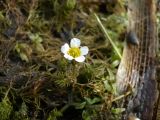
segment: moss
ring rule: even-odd
[[[93,13],[96,12],[100,17],[103,24],[107,29],[111,38],[118,48],[118,49],[122,49],[122,44],[119,40],[119,38],[124,39],[121,35],[125,30],[127,20],[125,15],[117,15],[117,11],[110,13],[108,10],[111,4],[107,2],[96,2],[80,0],[79,1],[73,0],[39,0],[33,1],[17,0],[13,1],[3,0],[0,4],[0,28],[1,26],[0,35],[0,67],[0,80],[0,112],[1,120],[13,119],[20,120],[26,120],[33,119],[42,120],[46,119],[50,120],[53,119],[61,120],[74,119],[76,115],[78,115],[77,119],[105,119],[106,115],[110,118],[115,118],[115,114],[112,111],[112,101],[115,97],[114,83],[115,79],[116,68],[120,60],[102,31]],[[75,61],[69,61],[64,58],[60,50],[61,46],[65,43],[69,43],[72,37],[80,38],[83,46],[88,46],[90,50],[84,63],[75,63]],[[9,89],[7,96],[4,100],[4,92]],[[103,5],[105,10],[98,9]],[[116,108],[116,102],[114,102],[114,108]],[[117,5],[121,3],[113,3]]]
[[[11,113],[13,109],[12,105],[8,98],[6,98],[1,101],[3,102],[0,102],[0,112],[1,120],[6,120],[10,118]]]

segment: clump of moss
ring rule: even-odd
[[[4,91],[0,91],[1,98],[0,107],[0,115],[2,116],[1,120],[6,120],[11,118],[19,120],[24,120],[35,119],[42,120],[47,119],[49,120],[54,119],[60,120],[75,119],[94,120],[113,119],[118,118],[118,116],[123,110],[120,108],[116,108],[116,100],[115,96],[116,92],[115,87],[115,79],[116,69],[120,60],[98,25],[93,13],[94,10],[100,17],[102,22],[107,29],[111,38],[120,50],[122,47],[121,42],[117,40],[124,37],[120,35],[125,31],[126,17],[123,15],[118,16],[113,10],[111,14],[108,10],[110,4],[106,4],[107,2],[92,3],[88,2],[86,5],[84,0],[77,1],[75,0],[47,0],[43,1],[39,0],[33,1],[13,1],[3,0],[0,4],[1,8],[0,17],[0,28],[1,26],[0,35],[1,36],[0,43],[0,67],[0,80],[0,88],[10,89],[5,100],[2,95]],[[64,59],[60,51],[61,46],[64,42],[68,43],[73,36],[81,39],[82,45],[85,45],[89,47],[90,51],[85,63],[80,64]],[[103,5],[107,6],[104,7],[106,14],[99,7]],[[89,10],[87,5],[91,6]]]
[[[11,113],[13,109],[12,105],[8,98],[3,99],[0,103],[0,112],[1,120],[6,120],[10,118]]]

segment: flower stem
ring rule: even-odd
[[[118,55],[121,60],[122,57],[117,47],[113,41],[110,37],[106,29],[105,28],[97,15],[97,14],[94,13],[94,17],[95,16],[98,23],[100,27],[104,33],[106,38],[109,40],[115,51]]]

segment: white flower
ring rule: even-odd
[[[74,59],[78,62],[84,62],[85,60],[85,56],[83,55],[87,55],[89,50],[87,46],[83,46],[83,47],[80,46],[81,42],[79,39],[75,38],[73,38],[72,40],[71,38],[70,46],[66,43],[61,47],[61,51],[64,55],[65,58],[69,60],[73,60]]]
[[[139,118],[135,118],[135,120],[141,120]]]

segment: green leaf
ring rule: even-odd
[[[119,60],[114,60],[112,63],[112,65],[114,68],[118,66],[120,62]]]
[[[89,113],[87,111],[83,110],[82,115],[83,120],[91,120]]]
[[[125,111],[125,108],[112,108],[111,112],[114,114],[120,114]]]
[[[22,53],[19,54],[21,59],[27,62],[29,62],[29,60],[26,54]]]
[[[86,103],[87,102],[84,102],[80,103],[75,103],[74,105],[76,109],[83,109],[85,107]]]
[[[90,106],[91,105],[92,105],[98,102],[100,102],[101,99],[97,97],[93,98],[93,99],[86,97],[84,97],[84,98]]]
[[[115,73],[114,75],[113,70],[109,69],[107,69],[107,70],[109,74],[109,81],[115,81]]]
[[[36,50],[39,52],[44,52],[45,51],[43,45],[41,43],[37,43],[36,46]]]
[[[20,53],[20,47],[18,43],[14,46],[16,47],[14,48],[17,53]]]
[[[108,90],[106,91],[111,92],[112,91],[112,87],[109,83],[108,80],[105,80],[104,83],[105,90]]]
[[[115,95],[117,95],[116,83],[112,83],[111,86],[112,84],[112,93]]]
[[[38,35],[40,34],[34,34],[30,33],[29,36],[30,39],[35,43],[40,43],[44,40]]]
[[[1,10],[0,12],[0,21],[3,21],[5,18]]]
[[[74,8],[76,4],[76,0],[67,0],[67,4],[66,5],[69,10],[75,9]]]
[[[48,116],[47,120],[57,120],[57,118],[62,116],[62,112],[58,111],[57,109],[53,109],[49,114],[49,118]]]

